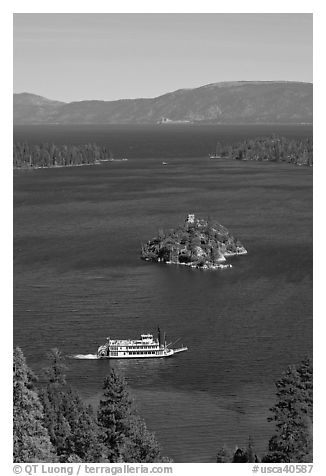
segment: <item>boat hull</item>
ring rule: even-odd
[[[172,356],[175,354],[185,351],[189,350],[188,349],[187,347],[182,347],[184,348],[174,349],[170,349],[164,353],[163,354],[153,355],[145,355],[147,354],[141,355],[142,354],[134,355],[128,355],[108,356],[98,355],[98,359],[143,359],[164,358]]]

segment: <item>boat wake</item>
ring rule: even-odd
[[[97,354],[76,354],[78,355],[73,355],[72,358],[76,359],[93,360],[98,359]]]

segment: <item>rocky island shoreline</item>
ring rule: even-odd
[[[142,246],[141,254],[141,258],[147,261],[163,262],[168,264],[183,265],[201,269],[220,269],[231,268],[232,264],[226,263],[227,258],[233,256],[247,254],[247,250],[240,241],[236,238],[222,225],[209,219],[197,219],[194,214],[188,214],[184,224],[166,232],[162,229],[158,231],[158,236],[152,239]]]

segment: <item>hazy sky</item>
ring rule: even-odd
[[[54,99],[69,101],[88,99],[112,100],[121,98],[154,97],[176,89],[196,87],[214,82],[238,80],[288,80],[312,82],[312,14],[98,14],[32,14],[14,14],[14,92],[30,92]]]

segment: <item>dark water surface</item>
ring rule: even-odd
[[[128,162],[111,162],[97,166],[14,172],[14,324],[15,344],[21,346],[30,365],[38,372],[45,364],[45,352],[52,347],[59,347],[65,355],[93,354],[106,337],[136,338],[141,332],[155,332],[157,325],[166,331],[170,341],[180,337],[190,351],[168,359],[109,361],[69,359],[68,380],[92,403],[98,399],[103,379],[112,365],[124,373],[148,426],[155,431],[165,453],[177,462],[214,462],[216,449],[224,444],[245,445],[249,434],[254,438],[258,452],[263,453],[274,426],[266,421],[274,396],[273,382],[287,365],[298,361],[312,349],[312,169],[282,164],[211,160],[194,156],[183,129],[171,131],[167,145],[167,128],[158,139],[152,137],[153,157],[147,156],[145,144],[150,132],[135,128],[129,135],[111,126],[108,131],[119,146],[114,148],[123,153],[123,144],[137,143],[140,158],[130,153]],[[168,228],[180,223],[188,212],[215,218],[241,239],[248,250],[248,255],[232,259],[233,268],[220,271],[202,271],[144,262],[139,259],[140,243],[152,237],[159,227]],[[67,143],[78,135],[80,142],[86,142],[85,129],[73,133],[52,127],[51,131]],[[213,131],[208,128],[196,133],[206,151],[209,147],[207,136],[213,143]],[[311,135],[311,130],[291,127],[282,134]],[[162,166],[160,145],[165,143],[168,166]],[[92,142],[105,141],[103,127],[97,138],[91,127]],[[44,130],[40,128],[39,142],[44,140]],[[188,130],[189,142],[194,134]]]

